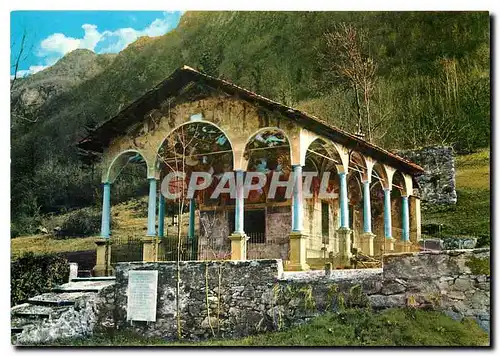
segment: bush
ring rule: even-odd
[[[27,299],[42,293],[48,292],[52,288],[58,285],[66,282],[69,276],[69,265],[67,259],[55,254],[50,254],[36,255],[30,252],[11,262],[11,305],[19,304]]]
[[[97,212],[93,210],[86,209],[82,209],[70,214],[67,218],[63,223],[60,230],[57,234],[58,237],[79,237],[90,236],[98,234],[100,230],[101,226],[101,213]]]

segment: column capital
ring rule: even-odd
[[[385,192],[390,192],[393,190],[390,188],[384,187],[383,190]]]
[[[362,182],[361,180],[362,184],[368,184],[366,183],[370,184],[371,182],[371,180],[362,180]]]

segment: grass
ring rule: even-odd
[[[443,224],[442,234],[447,235],[469,235],[483,238],[483,243],[489,244],[490,228],[490,173],[489,150],[483,150],[476,153],[456,157],[456,186],[458,198],[456,206],[450,207],[445,210],[423,211],[423,223],[438,223]]]
[[[100,236],[65,238],[67,239],[56,239],[49,235],[32,235],[30,236],[24,236],[11,239],[11,258],[15,258],[27,252],[32,252],[36,254],[90,250],[95,248],[95,240]],[[114,205],[111,212],[112,218],[116,227],[112,229],[114,235],[123,238],[133,238],[139,236],[145,236],[147,223],[147,197],[143,197],[138,199],[132,199],[126,202]],[[55,226],[60,226],[67,218],[68,214],[60,214],[62,215],[47,217],[42,224],[51,232]],[[186,234],[188,226],[188,214],[184,214],[183,220],[183,230]],[[166,226],[166,233],[173,228]],[[165,223],[168,224],[168,218]]]
[[[224,346],[228,347],[239,346],[393,346],[489,346],[489,337],[472,319],[465,319],[460,322],[454,320],[440,312],[409,309],[389,309],[379,312],[352,309],[338,314],[328,314],[314,318],[311,322],[279,332],[273,332],[237,339],[210,340],[198,342],[178,341],[170,341],[159,338],[147,338],[122,331],[118,332],[112,338],[108,335],[95,335],[89,338],[57,342],[57,346],[177,346],[211,347]]]
[[[72,251],[81,251],[93,249],[96,247],[94,242],[97,237],[77,238],[73,238],[61,240],[51,238],[46,235],[33,235],[35,236],[19,237],[11,240],[11,258],[15,258],[27,252],[32,252],[36,254],[52,253]]]

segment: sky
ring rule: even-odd
[[[96,53],[118,53],[141,36],[148,36],[153,37],[162,35],[173,29],[178,25],[182,12],[166,11],[13,11],[10,13],[11,27],[10,48],[11,70],[10,75],[14,76],[16,58],[19,57],[20,49],[24,48],[18,68],[18,77],[33,74],[52,65],[69,52],[78,48],[90,49]],[[23,34],[26,33],[24,45],[21,46]]]

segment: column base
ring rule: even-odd
[[[352,254],[351,247],[352,249],[352,235],[353,231],[351,229],[342,227],[337,230],[337,234],[339,239],[339,255],[338,253],[339,261],[339,266],[344,267],[350,266]]]
[[[392,237],[388,238],[389,237],[384,237],[383,240],[381,247],[382,249],[382,254],[387,253],[391,253],[395,252],[395,249],[396,239]]]
[[[92,274],[97,277],[108,276],[114,275],[114,270],[111,264],[111,247],[112,243],[109,238],[100,238],[95,241],[96,245],[96,264],[92,270]]]
[[[143,262],[157,262],[158,260],[158,246],[159,242],[157,238],[152,236],[147,236],[142,239],[143,245]]]
[[[231,241],[231,260],[246,260],[247,253],[246,249],[247,245],[247,240],[250,238],[244,233],[234,233],[229,236],[229,238]]]
[[[289,260],[286,266],[286,271],[306,271],[310,269],[310,267],[306,261],[306,242],[308,236],[300,232],[292,231],[289,236],[290,241],[289,248]]]
[[[397,241],[395,245],[395,252],[411,252],[412,250],[412,243],[409,241]]]
[[[361,233],[360,240],[361,240],[359,245],[362,253],[368,256],[374,256],[375,251],[374,246],[374,242],[376,235],[370,232],[366,232],[362,234]]]

